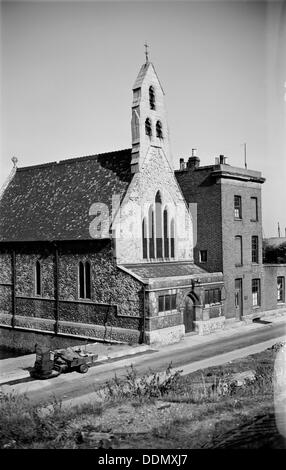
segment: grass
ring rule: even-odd
[[[127,369],[125,380],[119,380],[116,376],[105,384],[102,401],[85,404],[75,407],[63,408],[61,403],[55,399],[44,406],[34,406],[26,396],[0,394],[0,448],[79,448],[78,435],[80,429],[101,431],[101,425],[96,424],[107,411],[113,410],[116,417],[120,412],[120,405],[128,403],[133,408],[140,410],[156,409],[158,402],[163,401],[162,409],[171,407],[188,407],[182,416],[176,413],[163,424],[154,420],[153,430],[144,438],[135,436],[125,444],[132,448],[151,448],[155,445],[159,448],[198,448],[216,441],[217,437],[254,419],[257,414],[273,414],[273,365],[277,352],[282,345],[278,345],[260,353],[221,366],[204,369],[185,376],[173,371],[171,364],[163,374],[153,372],[140,377],[134,367]],[[232,374],[250,369],[254,371],[254,380],[246,382],[244,386],[238,387],[232,381]]]

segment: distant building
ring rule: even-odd
[[[268,246],[277,247],[281,246],[281,245],[286,243],[286,237],[271,237],[269,238],[265,238],[264,241]]]
[[[195,153],[179,171],[174,172],[169,142],[169,134],[162,87],[152,63],[147,60],[141,67],[133,88],[132,119],[132,148],[124,150],[21,168],[14,167],[0,194],[0,327],[2,344],[32,348],[35,342],[44,342],[54,347],[83,341],[100,340],[160,344],[178,341],[188,332],[204,334],[223,328],[226,321],[246,321],[261,315],[266,310],[285,307],[285,266],[265,268],[262,263],[261,186],[264,180],[259,172],[230,167],[222,157],[213,165],[202,167]],[[196,219],[189,209],[189,203],[197,204],[197,240],[195,244]]]

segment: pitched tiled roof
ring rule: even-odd
[[[212,276],[212,274],[191,262],[176,262],[171,262],[155,263],[145,264],[123,265],[122,268],[127,271],[139,278],[143,281],[144,280],[160,278],[183,277],[190,277]]]
[[[98,202],[106,204],[111,214],[111,207],[112,195],[119,193],[122,199],[127,189],[132,177],[130,169],[131,157],[131,149],[66,160],[18,169],[3,194],[0,201],[0,241],[72,240],[91,239],[89,232],[89,225],[94,216],[89,216],[89,210],[91,205]]]

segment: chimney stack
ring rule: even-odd
[[[219,164],[225,164],[226,162],[226,157],[224,155],[220,155],[219,158]]]
[[[192,148],[192,155],[189,159],[187,164],[187,168],[190,169],[195,169],[199,167],[200,165],[200,160],[197,156],[197,150],[196,148]]]
[[[184,158],[180,158],[180,170],[185,170],[185,165]]]

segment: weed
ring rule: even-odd
[[[133,365],[127,368],[125,379],[121,380],[115,375],[113,379],[107,382],[105,387],[106,395],[106,399],[117,400],[129,398],[141,403],[144,401],[156,398],[160,398],[168,394],[173,389],[174,389],[180,377],[181,371],[172,372],[172,366],[171,363],[163,374],[153,372],[139,377],[137,372]]]

